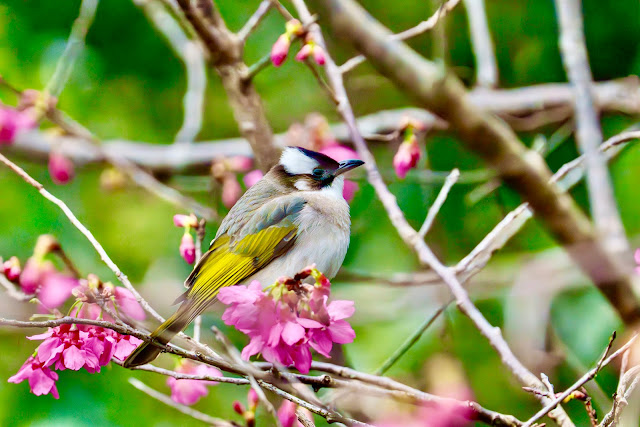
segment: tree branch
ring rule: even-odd
[[[471,40],[476,61],[476,84],[482,87],[495,87],[498,82],[498,71],[496,63],[494,48],[489,29],[484,0],[464,0],[465,7],[467,11]]]
[[[524,146],[513,132],[495,117],[480,110],[470,102],[460,81],[441,67],[424,59],[404,44],[388,40],[389,31],[370,16],[358,5],[350,0],[315,0],[317,4],[338,35],[346,38],[368,57],[377,69],[414,98],[421,105],[448,121],[468,149],[482,158],[499,173],[504,182],[514,189],[530,204],[537,216],[552,235],[563,246],[619,312],[625,323],[630,324],[640,321],[640,307],[632,289],[632,280],[627,270],[620,265],[618,260],[607,252],[597,239],[591,223],[571,198],[556,186],[548,183],[551,174],[541,157]],[[412,238],[411,227],[398,228],[405,241],[410,242]],[[402,214],[394,208],[391,214],[392,221]],[[389,194],[383,197],[394,197]]]
[[[600,238],[611,252],[618,256],[629,255],[630,249],[614,195],[612,183],[604,156],[600,155],[598,148],[603,139],[592,90],[592,78],[587,56],[586,43],[584,38],[580,0],[555,0],[556,8],[559,20],[560,48],[565,69],[575,93],[574,108],[576,113],[577,139],[580,150],[586,157],[587,185],[592,215]]]

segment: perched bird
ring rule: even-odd
[[[323,154],[298,147],[286,147],[279,162],[257,183],[248,190],[232,208],[221,224],[208,252],[204,254],[185,282],[188,290],[175,301],[182,303],[178,310],[152,333],[155,343],[166,344],[217,299],[217,294],[222,287],[248,283],[256,279],[263,284],[270,284],[283,276],[293,277],[296,273],[312,263],[330,279],[336,275],[345,257],[349,243],[350,231],[349,206],[343,197],[344,173],[363,164],[362,160],[349,160],[338,162]],[[124,362],[124,367],[132,367],[152,362],[162,350],[158,347],[145,341]]]

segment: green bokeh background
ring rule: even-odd
[[[183,66],[137,7],[129,0],[101,1],[86,44],[58,106],[103,139],[118,138],[169,144],[182,123],[182,98],[185,87]],[[69,205],[133,282],[166,315],[189,269],[176,254],[181,232],[170,223],[176,208],[133,186],[117,193],[99,190],[100,166],[82,167],[76,179],[65,187],[55,187],[42,164],[16,157],[21,166]],[[140,393],[126,382],[133,375],[166,394],[165,378],[150,373],[130,372],[111,365],[97,375],[63,371],[58,382],[61,400],[30,395],[26,384],[15,385],[6,383],[36,346],[20,330],[2,329],[0,333],[0,425],[129,426],[197,425],[201,424]],[[477,400],[486,407],[526,419],[538,409],[537,402],[521,390],[484,339],[453,307],[389,373],[415,386],[428,389],[433,379],[425,378],[424,367],[432,355],[443,352],[459,360]],[[566,80],[558,51],[555,13],[552,1],[487,0],[487,11],[496,50],[502,88]],[[0,74],[19,88],[43,88],[55,67],[79,7],[79,0],[60,2],[5,0],[0,6]],[[339,296],[354,299],[359,310],[353,320],[357,340],[344,348],[349,364],[369,372],[381,364],[436,307],[433,288],[398,288],[366,283],[349,283],[344,274],[333,282]],[[105,280],[115,280],[87,242],[58,209],[5,169],[0,167],[0,257],[29,257],[38,234],[54,233],[85,275],[93,271]],[[581,281],[552,301],[548,334],[565,355],[549,373],[558,391],[575,381],[598,357],[612,330],[623,331],[619,320],[598,292]],[[608,2],[584,0],[585,28],[592,70],[596,80],[620,78],[640,72],[640,4],[631,0]],[[417,260],[399,239],[370,186],[360,180],[361,188],[352,204],[353,236],[344,271],[387,274],[417,270]],[[463,184],[455,186],[427,240],[443,259],[453,264],[469,252],[520,199],[503,187],[473,205],[464,198],[477,184]],[[323,113],[332,121],[339,120],[331,103],[306,68],[290,60],[278,69],[269,67],[254,80],[274,130],[279,133],[311,112]],[[418,179],[426,164],[403,181],[394,180],[391,167],[392,149],[378,144],[374,150],[392,190],[411,224],[419,227],[441,184]],[[365,64],[348,76],[347,85],[356,115],[410,105],[407,98]],[[631,147],[611,167],[616,196],[629,237],[635,236],[640,228],[637,183],[640,171],[638,151]],[[459,6],[446,20],[446,61],[467,84],[473,84],[474,63],[463,6]],[[239,135],[216,73],[209,73],[202,141]],[[483,165],[446,133],[428,136],[428,167],[437,171],[482,169]],[[362,1],[369,11],[396,32],[430,16],[434,5],[419,0],[385,1]],[[518,268],[520,261],[554,245],[538,224],[531,222],[495,257],[489,268]],[[231,401],[245,398],[246,388],[219,384],[195,408],[223,418],[234,418]],[[470,288],[480,309],[494,325],[504,326],[508,287],[487,285],[478,292]],[[272,12],[249,40],[244,55],[250,64],[266,53],[284,27],[281,18]],[[229,28],[238,30],[258,5],[258,1],[217,1]],[[569,139],[547,159],[553,170],[576,156],[575,142]],[[635,123],[635,117],[609,116],[602,119],[605,136],[612,135]],[[437,50],[432,33],[410,40],[410,45],[429,58]],[[26,317],[33,307],[4,301],[0,316]],[[616,375],[612,368],[596,379],[606,396],[615,391]],[[346,45],[330,38],[332,52],[340,63],[354,54]],[[226,327],[213,312],[204,322],[221,327],[241,347],[245,338]],[[580,403],[572,402],[566,407],[579,425],[588,422]],[[209,192],[189,191],[203,203],[220,206]],[[190,191],[190,184],[203,180],[174,177],[169,182]],[[586,210],[586,190],[581,184],[571,192]],[[5,90],[0,90],[2,102],[15,105],[16,99]],[[536,134],[522,134],[522,139],[530,144]],[[550,127],[538,131],[548,137],[556,128]],[[269,419],[261,415],[259,425],[269,425]],[[516,271],[509,274],[506,285],[515,280]],[[210,224],[208,234],[214,235],[216,224]]]

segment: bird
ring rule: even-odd
[[[174,301],[181,304],[177,311],[156,329],[151,335],[152,340],[140,344],[124,362],[124,366],[130,368],[151,362],[161,353],[161,348],[153,343],[165,345],[214,302],[220,289],[227,286],[244,285],[256,280],[263,284],[270,284],[282,277],[291,277],[313,263],[329,280],[336,275],[344,260],[350,241],[350,219],[349,206],[343,196],[344,173],[365,164],[359,159],[337,161],[323,154],[300,147],[285,147],[277,164],[243,195],[224,218],[208,250],[201,258],[185,281],[186,291]]]

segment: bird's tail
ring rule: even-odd
[[[199,307],[191,301],[185,301],[176,312],[157,328],[151,335],[152,341],[144,342],[133,351],[122,364],[126,368],[130,368],[149,363],[155,359],[163,350],[154,344],[155,343],[162,345],[166,344],[177,334],[186,328],[202,310],[198,309]]]

